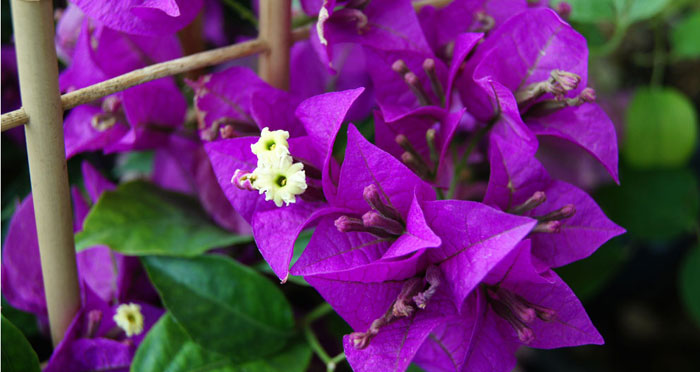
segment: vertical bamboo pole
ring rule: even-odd
[[[269,51],[260,55],[259,62],[259,73],[261,78],[273,86],[286,91],[289,87],[290,52],[291,42],[291,0],[260,0],[259,4],[260,32],[260,38],[266,41],[269,46]]]
[[[58,67],[54,43],[54,24],[52,0],[12,0],[11,4],[22,102],[30,121],[25,127],[26,141],[43,278],[53,344],[57,345],[80,306],[80,297],[74,247],[72,211],[66,164],[62,118],[63,114],[58,85]]]

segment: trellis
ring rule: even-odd
[[[198,53],[142,68],[60,96],[58,84],[58,65],[54,42],[53,0],[12,0],[11,4],[21,96],[23,107],[1,116],[1,131],[24,125],[42,270],[51,335],[54,345],[58,344],[80,306],[80,295],[74,246],[73,221],[63,134],[63,111],[75,107],[146,82],[222,63],[233,59],[259,54],[259,73],[262,79],[278,89],[288,89],[290,48],[293,42],[309,37],[309,27],[291,29],[291,0],[259,0],[259,37],[253,40]],[[444,5],[452,0],[426,0],[413,3],[416,10],[428,4],[439,6]]]

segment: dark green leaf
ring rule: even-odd
[[[177,321],[196,342],[207,349],[224,354],[237,362],[251,361],[273,354],[281,349],[292,332],[294,324],[290,306],[277,286],[251,269],[223,256],[206,255],[187,259],[182,258],[153,256],[142,258],[149,276],[159,293],[166,307]]]
[[[302,372],[306,371],[311,359],[312,352],[309,346],[303,340],[293,339],[283,350],[270,357],[265,358],[243,364],[237,367],[234,371],[241,372]]]
[[[697,133],[697,118],[692,104],[683,94],[668,88],[663,89],[645,88],[637,91],[627,110],[626,117],[626,138],[623,147],[623,155],[630,165],[638,168],[671,167],[681,166],[686,163],[695,149]]]
[[[2,315],[1,326],[1,363],[3,371],[14,372],[39,372],[40,368],[38,358],[36,354],[27,340],[21,332],[8,320]]]
[[[2,315],[24,333],[30,339],[35,336],[39,336],[40,332],[38,326],[37,317],[33,314],[17,309],[10,305],[3,296],[1,304]]]
[[[139,347],[133,360],[131,368],[132,371],[175,372],[196,370],[201,371],[234,371],[233,364],[229,359],[222,355],[208,351],[194,342],[184,330],[175,321],[167,312],[151,329]]]
[[[591,298],[603,288],[618,270],[626,258],[626,254],[618,239],[614,239],[600,247],[594,254],[587,258],[573,263],[557,269],[556,271],[572,289],[579,298],[584,301]]]
[[[205,349],[195,343],[174,318],[167,312],[153,327],[139,347],[132,363],[131,370],[135,372],[183,372],[187,371],[212,372],[304,372],[310,360],[311,350],[304,342],[297,342],[287,345],[283,351],[272,357],[236,365],[231,360],[220,354]]]
[[[696,11],[684,19],[673,27],[671,34],[672,52],[676,57],[685,58],[696,58],[700,57],[700,40],[697,39],[700,34],[700,11]]]
[[[628,230],[629,234],[637,238],[662,240],[672,238],[686,231],[692,230],[698,224],[699,193],[697,180],[692,172],[686,169],[676,170],[632,171],[623,169],[621,173],[621,186],[610,186],[602,188],[596,193],[596,199],[610,218]]]
[[[406,371],[407,372],[424,372],[424,370],[417,365],[415,364],[411,364]]]
[[[700,245],[690,250],[684,260],[680,273],[680,282],[679,284],[681,297],[686,306],[686,307],[698,326],[700,327]]]
[[[127,255],[149,255],[194,256],[213,248],[251,242],[252,236],[236,236],[214,225],[207,217],[195,200],[183,195],[163,190],[142,181],[136,181],[121,185],[117,190],[103,194],[85,219],[83,231],[75,236],[78,251],[97,245],[106,245],[114,250]]]

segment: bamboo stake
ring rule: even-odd
[[[289,87],[290,65],[290,50],[292,42],[291,37],[291,0],[260,0],[259,5],[259,38],[267,41],[269,46],[268,50],[260,54],[258,68],[260,77],[271,85],[277,88],[287,90]]]
[[[12,0],[12,10],[22,102],[27,113],[33,119],[25,127],[26,142],[43,279],[52,339],[54,346],[58,344],[80,306],[80,296],[74,247],[72,211],[66,163],[62,122],[63,112],[58,84],[58,66],[54,43],[54,27],[52,0],[29,1],[25,0]]]

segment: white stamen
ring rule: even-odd
[[[255,180],[253,187],[259,190],[260,194],[265,193],[265,201],[273,200],[277,207],[281,207],[284,203],[288,205],[296,202],[296,195],[302,194],[307,188],[305,173],[303,169],[303,163],[293,163],[291,156],[287,155],[277,161],[266,166],[259,166],[254,171],[252,175]]]
[[[260,138],[255,144],[251,145],[251,151],[258,157],[258,167],[265,166],[277,163],[284,157],[289,155],[288,142],[289,135],[288,131],[280,130],[271,131],[266,127],[262,130]]]
[[[140,334],[143,332],[144,320],[140,305],[133,303],[122,304],[117,308],[116,313],[113,318],[116,324],[125,331],[127,337]]]

